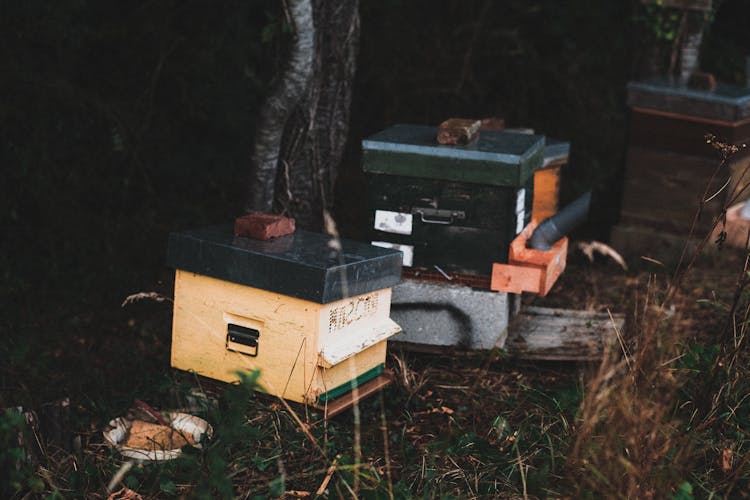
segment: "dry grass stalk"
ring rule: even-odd
[[[682,381],[669,362],[679,356],[679,332],[668,324],[678,324],[676,313],[668,323],[663,308],[651,305],[656,292],[652,283],[640,307],[629,356],[624,356],[614,348],[610,349],[589,382],[581,407],[577,435],[568,458],[568,463],[578,479],[577,494],[594,493],[609,498],[645,498],[659,496],[674,490],[685,477],[690,451],[689,444],[679,432],[680,426],[675,416],[673,405]]]
[[[143,300],[152,300],[156,302],[172,301],[172,299],[156,292],[140,292],[138,293],[132,294],[126,297],[121,305],[121,307]]]
[[[341,457],[340,453],[334,459],[328,469],[324,478],[315,494],[318,495],[323,495],[333,475],[336,470],[337,464]]]
[[[725,478],[715,482],[714,488],[728,497],[743,474],[747,477],[749,460],[735,461],[735,450],[746,447],[744,438],[736,442],[727,439],[728,429],[721,430],[737,409],[750,400],[746,364],[745,341],[750,315],[746,290],[750,282],[750,252],[739,275],[726,330],[712,337],[720,348],[711,369],[704,369],[691,382],[692,397],[678,392],[685,387],[688,372],[675,369],[675,363],[687,354],[680,328],[681,307],[675,307],[682,284],[710,239],[713,228],[690,256],[686,245],[670,284],[664,291],[663,300],[655,301],[658,291],[652,279],[644,296],[638,300],[630,333],[632,348],[630,355],[624,357],[614,350],[610,350],[589,383],[580,409],[579,428],[568,458],[568,465],[579,480],[574,487],[576,493],[611,498],[659,498],[672,496],[684,482],[700,473],[707,479],[715,468],[725,473]],[[712,180],[740,148],[722,143],[713,136],[706,140],[721,152],[721,161],[713,175]],[[728,194],[725,210],[750,184]],[[723,216],[714,220],[714,227],[726,222]],[[719,194],[709,194],[706,187],[703,202]],[[698,207],[690,237],[702,210]],[[735,425],[731,433],[743,430]]]

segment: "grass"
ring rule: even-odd
[[[16,438],[24,426],[13,410],[0,417],[1,464],[12,473],[2,481],[2,498],[108,498],[108,486],[123,468],[123,459],[103,444],[100,431],[108,419],[124,414],[136,396],[160,408],[184,408],[194,404],[196,387],[218,403],[193,410],[213,423],[217,435],[204,450],[165,464],[134,464],[110,487],[113,492],[125,487],[147,498],[255,498],[315,494],[322,487],[322,497],[403,498],[474,498],[489,497],[540,498],[704,498],[742,495],[750,477],[746,458],[750,393],[743,348],[748,315],[745,292],[733,293],[737,273],[726,268],[743,264],[741,256],[727,252],[698,260],[680,292],[673,294],[673,309],[658,301],[668,294],[668,274],[643,271],[625,275],[613,265],[574,262],[559,286],[575,303],[559,305],[592,304],[594,292],[600,297],[599,308],[612,307],[628,296],[635,327],[625,333],[627,356],[617,345],[599,365],[524,363],[496,353],[425,355],[391,347],[388,362],[396,373],[396,382],[381,394],[360,403],[358,424],[351,411],[324,422],[319,413],[254,392],[252,375],[239,386],[214,385],[168,369],[169,303],[138,302],[109,312],[107,321],[93,313],[72,319],[47,335],[12,335],[2,349],[9,362],[3,366],[3,404],[38,409],[41,404],[68,395],[72,400],[71,427],[81,446],[67,450],[64,443],[49,443],[33,461],[23,459]],[[571,289],[582,275],[598,286]],[[726,321],[736,295],[735,322]],[[92,326],[109,324],[104,333]],[[123,351],[128,353],[128,363],[120,362]]]
[[[512,491],[538,492],[546,483],[548,474],[559,474],[563,463],[561,436],[569,431],[580,392],[578,381],[548,370],[530,378],[528,366],[508,371],[505,361],[486,366],[484,355],[457,359],[449,356],[435,357],[393,351],[390,362],[396,369],[399,383],[361,404],[358,433],[351,412],[325,422],[314,412],[307,412],[297,404],[292,409],[306,425],[303,430],[292,413],[275,399],[252,392],[252,378],[240,386],[230,386],[216,394],[219,408],[200,411],[215,425],[217,438],[204,451],[167,464],[134,466],[117,486],[125,486],[149,498],[167,498],[182,495],[210,498],[228,496],[232,490],[251,499],[254,495],[276,496],[282,490],[317,492],[333,463],[336,469],[326,489],[331,497],[351,496],[351,490],[370,497],[438,496],[491,495]],[[122,394],[88,395],[91,405],[79,401],[76,433],[82,437],[81,451],[68,452],[50,447],[43,451],[39,467],[20,470],[25,477],[5,486],[8,499],[30,491],[30,479],[41,496],[56,494],[65,498],[105,496],[106,487],[120,468],[123,460],[103,445],[99,431],[107,419],[125,412],[135,391],[131,389]],[[192,388],[203,382],[166,371],[166,360],[143,373],[153,384],[144,397],[159,407],[185,407]],[[151,325],[163,334],[169,330],[168,323]],[[93,382],[81,392],[101,390],[98,382]],[[361,453],[358,460],[353,441],[359,435]],[[143,309],[161,315],[158,310],[144,305]],[[12,430],[6,437],[12,441],[15,435]],[[14,413],[5,416],[11,422]]]
[[[684,498],[739,495],[746,487],[750,474],[746,459],[750,387],[745,372],[744,342],[748,309],[737,306],[737,328],[724,333],[735,274],[726,272],[728,254],[698,261],[682,292],[674,294],[675,311],[657,301],[666,295],[667,276],[642,271],[626,276],[611,265],[574,263],[559,288],[565,292],[582,273],[601,288],[620,287],[600,307],[613,307],[624,295],[629,296],[636,327],[627,332],[627,357],[617,345],[600,365],[525,363],[494,353],[427,355],[391,348],[388,363],[396,371],[396,384],[360,404],[358,426],[351,411],[325,422],[318,413],[297,405],[286,407],[277,400],[254,392],[252,375],[239,386],[217,386],[168,369],[169,303],[138,302],[111,314],[104,336],[90,329],[101,319],[83,317],[61,326],[64,335],[12,337],[4,348],[10,362],[3,367],[4,406],[12,399],[29,408],[65,395],[72,398],[72,429],[81,441],[80,449],[65,450],[62,443],[49,443],[34,462],[25,462],[15,441],[23,425],[12,410],[1,418],[0,434],[4,444],[0,462],[13,473],[2,481],[3,498],[108,498],[108,485],[121,469],[124,460],[102,443],[100,431],[108,419],[124,414],[136,396],[160,408],[183,408],[193,404],[196,387],[219,403],[196,410],[212,422],[217,436],[204,450],[166,464],[134,464],[110,489],[127,488],[147,498],[244,498],[312,495],[323,486],[323,497],[404,498],[559,497]],[[578,303],[592,303],[590,287],[570,294]],[[74,369],[85,361],[94,368],[94,378]],[[725,288],[709,301],[717,277]],[[128,364],[117,363],[122,352],[130,353]],[[57,386],[43,383],[57,373]]]
[[[675,272],[646,261],[626,274],[613,264],[598,262],[591,265],[572,255],[569,270],[543,305],[622,311],[630,316],[623,338],[595,364],[526,363],[497,352],[422,354],[402,350],[396,343],[389,348],[388,365],[396,372],[395,384],[346,413],[326,421],[317,411],[254,392],[257,374],[243,374],[241,384],[228,387],[169,369],[170,303],[141,300],[119,307],[122,298],[101,297],[77,304],[75,295],[56,295],[58,308],[36,311],[29,300],[5,314],[1,324],[8,333],[0,349],[0,406],[6,407],[0,417],[0,492],[1,498],[240,498],[297,497],[354,498],[742,498],[750,482],[750,367],[746,346],[750,316],[749,261],[743,252],[710,250],[707,238],[702,252],[685,259]],[[109,419],[125,414],[136,397],[162,409],[186,408],[212,422],[216,436],[201,450],[187,450],[180,460],[157,464],[129,462],[104,444],[100,431]],[[36,410],[40,431],[27,424],[17,407]],[[55,418],[53,402],[70,397],[70,406]],[[54,434],[46,420],[67,422]],[[171,284],[166,278],[157,290],[167,296]]]

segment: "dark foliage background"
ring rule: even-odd
[[[17,404],[19,379],[28,387],[47,387],[34,395],[44,401],[45,392],[60,393],[32,377],[29,365],[51,363],[62,371],[108,347],[84,345],[73,354],[55,355],[49,341],[65,347],[70,339],[91,331],[121,338],[121,323],[129,318],[118,309],[124,295],[152,288],[170,294],[170,272],[162,264],[169,230],[233,220],[241,211],[246,190],[246,174],[257,109],[282,65],[289,35],[281,2],[268,0],[210,2],[205,0],[128,2],[75,0],[0,2],[0,333],[12,333],[2,350],[0,405]],[[625,83],[635,75],[643,45],[640,2],[602,2],[593,0],[476,2],[372,0],[362,2],[360,52],[354,92],[350,141],[338,181],[335,213],[344,234],[356,238],[362,230],[364,181],[359,164],[359,140],[397,121],[434,124],[452,116],[503,116],[509,126],[533,127],[539,133],[572,141],[571,163],[564,174],[564,201],[592,186],[598,199],[587,233],[602,239],[618,215],[619,186],[626,133]],[[742,53],[729,38],[713,38],[722,56],[710,58],[720,76],[741,81],[737,61]],[[91,380],[113,367],[100,367],[90,373]],[[736,15],[722,21],[731,28],[739,23]]]
[[[604,238],[608,225],[616,219],[619,188],[617,184],[624,149],[625,103],[625,83],[633,74],[637,48],[630,34],[636,26],[634,5],[628,2],[597,2],[578,0],[563,2],[404,2],[394,0],[362,4],[362,43],[353,110],[352,140],[366,136],[397,122],[435,124],[453,116],[477,117],[502,116],[509,127],[532,128],[539,133],[573,142],[571,168],[564,174],[566,199],[592,187],[608,199],[596,212],[590,229]],[[353,143],[343,182],[358,179],[364,188],[357,161],[358,144]],[[339,196],[340,206],[357,206],[355,197]]]

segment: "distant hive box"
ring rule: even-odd
[[[542,166],[544,151],[544,136],[482,130],[477,139],[465,145],[439,145],[435,126],[395,125],[362,141],[363,167],[368,176],[368,194],[370,238],[373,244],[399,249],[404,252],[404,265],[432,269],[436,266],[445,272],[484,276],[491,275],[493,262],[507,262],[509,244],[531,219],[534,187],[534,172]]]
[[[298,230],[293,234],[266,241],[234,236],[231,226],[227,225],[170,234],[167,263],[176,269],[171,363],[173,367],[227,382],[238,381],[237,371],[260,370],[259,384],[268,392],[294,401],[322,406],[338,404],[354,387],[371,388],[386,383],[383,374],[386,352],[386,339],[401,330],[390,318],[391,287],[400,281],[401,255],[398,251],[340,239],[340,251],[329,236]]]
[[[703,194],[720,159],[715,149],[703,138],[709,133],[731,143],[742,143],[750,140],[750,88],[719,84],[715,90],[692,89],[664,80],[654,79],[646,81],[631,82],[628,86],[628,105],[630,109],[630,121],[621,211],[619,224],[613,229],[612,242],[618,250],[628,253],[639,254],[646,251],[653,257],[668,259],[675,256],[685,242]],[[704,204],[695,236],[701,237],[707,232],[713,218],[720,213],[725,196],[721,195]],[[710,194],[717,192],[727,177],[721,173],[708,188]]]
[[[535,222],[540,222],[558,212],[559,205],[561,178],[561,170],[568,162],[569,157],[570,143],[547,138],[545,143],[543,166],[534,173],[534,188],[532,218]]]

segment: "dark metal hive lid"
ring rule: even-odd
[[[544,136],[494,131],[482,131],[477,139],[465,145],[441,145],[436,142],[437,128],[417,125],[395,125],[362,141],[364,170],[369,172],[504,186],[521,186],[542,164],[544,145]]]
[[[364,243],[341,239],[341,251],[336,249],[332,237],[299,229],[293,234],[265,241],[233,236],[232,226],[228,224],[170,233],[166,263],[171,267],[228,281],[319,303],[326,303],[392,286],[400,281],[402,255],[400,251],[377,247]]]
[[[628,106],[633,107],[652,109],[658,111],[687,115],[701,118],[733,122],[750,118],[750,87],[743,87],[719,83],[714,91],[690,88],[673,83],[666,79],[651,79],[628,83]]]

